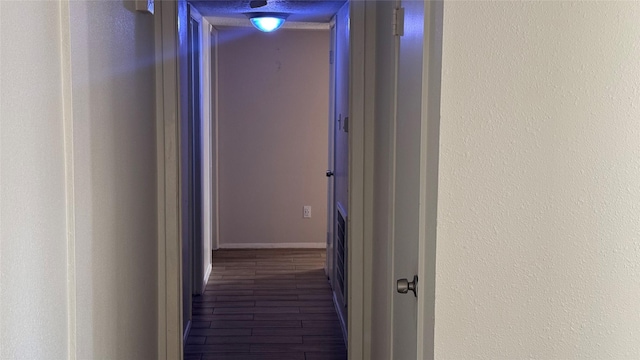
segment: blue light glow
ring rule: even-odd
[[[254,17],[250,19],[255,28],[261,31],[266,32],[271,32],[276,30],[283,25],[285,21],[284,19],[270,16],[266,16],[262,17]]]

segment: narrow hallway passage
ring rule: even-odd
[[[268,249],[264,250],[219,250],[214,252],[212,272],[204,296],[194,297],[192,327],[185,349],[185,359],[257,360],[347,360],[346,349],[332,299],[332,293],[324,271],[326,254],[324,249],[301,250],[297,249]]]

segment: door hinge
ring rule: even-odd
[[[402,8],[398,8],[394,9],[392,22],[393,30],[395,36],[403,36],[404,34],[404,19],[405,9],[401,7]]]
[[[332,50],[330,50],[329,57],[329,64],[333,64],[334,62],[334,51]]]

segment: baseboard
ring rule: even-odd
[[[220,249],[290,249],[326,249],[326,243],[322,242],[320,243],[242,243],[226,244],[222,243],[218,245]]]
[[[210,263],[207,268],[204,275],[203,282],[203,288],[202,286],[203,292],[205,288],[206,290],[206,286],[208,282],[210,275],[212,271],[212,264]]]

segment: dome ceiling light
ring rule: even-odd
[[[285,21],[289,14],[277,13],[249,13],[246,14],[255,28],[263,32],[272,32],[278,29],[283,25]]]

